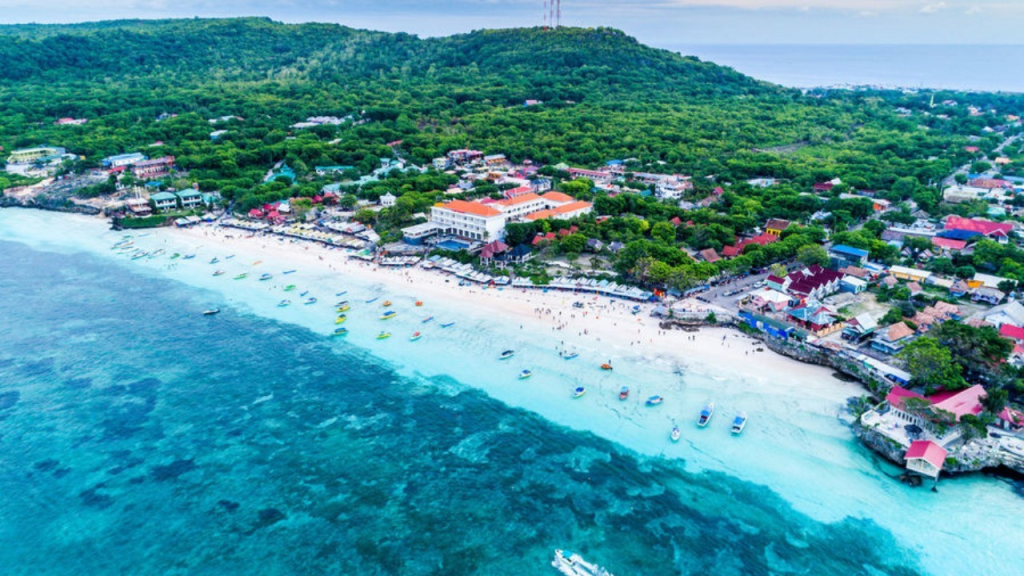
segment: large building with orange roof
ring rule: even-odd
[[[504,229],[506,218],[502,212],[491,205],[461,200],[454,200],[445,204],[434,206],[431,212],[431,220],[443,233],[481,241],[488,241],[502,238],[504,234]]]
[[[518,220],[533,221],[554,218],[566,219],[589,213],[593,207],[591,203],[578,201],[571,196],[560,192],[549,192],[543,195],[532,193],[519,194],[511,198],[487,203],[456,200],[432,207],[431,220],[440,232],[474,240],[489,241],[504,238],[504,224]]]

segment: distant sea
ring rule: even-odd
[[[874,85],[892,87],[948,89],[971,91],[1024,93],[1024,77],[1016,71],[1024,57],[1024,46],[953,45],[697,45],[675,44],[662,47],[730,67],[756,78],[791,87],[802,88],[843,85]]]

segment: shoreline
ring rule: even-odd
[[[246,237],[234,230],[200,225],[192,228],[167,228],[166,234],[192,242],[216,242],[239,251],[247,249],[309,267],[320,267],[322,272],[355,276],[365,281],[389,284],[391,289],[402,289],[418,300],[432,300],[458,297],[461,304],[484,316],[497,313],[538,325],[548,331],[576,341],[577,345],[598,348],[611,347],[619,355],[641,353],[668,360],[684,355],[698,358],[700,364],[742,377],[757,378],[767,371],[819,378],[822,367],[798,361],[779,354],[745,350],[741,357],[738,350],[745,345],[752,348],[761,340],[746,334],[725,328],[708,327],[705,334],[694,333],[684,336],[681,332],[662,328],[660,320],[649,315],[654,304],[641,304],[641,313],[635,315],[630,312],[635,302],[601,296],[511,287],[491,288],[478,285],[458,286],[459,278],[447,273],[415,267],[387,267],[348,257],[351,253],[310,242],[281,240],[272,235]],[[756,361],[757,366],[738,370],[738,358]],[[573,309],[572,302],[586,302],[586,309]]]
[[[488,287],[474,283],[460,287],[458,277],[435,268],[385,266],[350,257],[355,251],[267,233],[252,234],[239,229],[202,224],[190,228],[162,227],[134,233],[160,235],[198,247],[211,245],[249,254],[251,258],[270,258],[292,263],[325,276],[336,275],[351,276],[388,290],[399,290],[414,300],[442,301],[456,297],[463,311],[482,318],[498,317],[519,322],[520,331],[528,324],[560,339],[559,349],[582,347],[601,350],[610,358],[637,358],[672,366],[674,371],[730,376],[765,386],[766,375],[785,374],[796,381],[830,381],[834,385],[853,383],[857,388],[838,409],[854,417],[846,424],[855,441],[899,468],[905,466],[901,453],[872,440],[873,434],[848,407],[852,399],[867,396],[876,404],[879,397],[862,375],[818,350],[796,350],[761,333],[752,334],[729,322],[711,325],[699,320],[687,322],[651,317],[652,303],[640,303],[640,314],[631,313],[636,302],[612,297],[508,286]],[[977,472],[1001,476],[1000,467],[982,466],[944,471],[947,477],[968,475]],[[722,310],[693,301],[694,315],[702,318],[705,312]],[[68,217],[94,223],[100,218],[71,212]],[[572,308],[572,302],[585,302],[584,309]],[[1021,472],[1004,465],[1010,476]]]
[[[905,450],[885,449],[885,444],[871,440],[878,433],[864,426],[858,414],[853,414],[848,407],[852,399],[867,396],[874,405],[881,401],[863,374],[817,348],[797,349],[790,345],[776,341],[762,333],[751,334],[732,324],[712,325],[699,321],[700,327],[696,332],[680,330],[682,323],[653,317],[650,313],[657,303],[640,303],[640,314],[632,314],[633,301],[590,294],[579,294],[538,288],[486,287],[475,283],[458,287],[459,277],[437,269],[385,266],[351,257],[352,251],[266,233],[248,236],[239,229],[201,224],[190,228],[164,228],[168,235],[192,242],[217,242],[240,249],[259,250],[273,257],[296,260],[325,271],[356,276],[366,281],[380,282],[392,289],[414,287],[414,298],[443,299],[458,295],[460,302],[482,316],[496,314],[534,324],[583,346],[594,348],[612,347],[608,356],[645,354],[649,359],[707,373],[727,374],[745,380],[763,380],[765,374],[786,374],[795,379],[809,381],[823,378],[839,384],[838,372],[857,385],[858,392],[848,397],[840,410],[850,412],[849,430],[857,442],[902,470],[905,465],[902,454]],[[944,471],[947,477],[962,476],[980,472],[996,475],[1003,469],[1021,473],[1000,460],[1001,463],[959,467]],[[708,311],[725,312],[692,300],[691,308],[699,319]],[[572,302],[586,302],[586,309],[573,309]],[[734,347],[745,349],[742,358]]]

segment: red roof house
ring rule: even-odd
[[[712,248],[708,248],[699,252],[700,258],[707,262],[710,263],[718,262],[721,258],[716,251]]]
[[[928,397],[934,408],[952,413],[955,417],[956,421],[960,420],[962,416],[970,414],[976,416],[982,412],[983,408],[980,399],[987,394],[981,385],[975,385],[967,389],[953,392],[941,392]]]
[[[906,466],[909,470],[937,479],[943,466],[948,453],[943,447],[932,441],[919,441],[913,441],[905,454]]]
[[[747,245],[756,244],[763,246],[780,240],[779,236],[767,233],[764,233],[760,235],[740,241],[732,246],[724,246],[721,255],[724,258],[731,258],[743,254]]]
[[[949,230],[963,230],[978,233],[988,237],[1006,237],[1013,228],[1013,223],[1000,223],[982,219],[976,219],[964,218],[959,216],[951,215],[946,221],[944,229]]]
[[[966,241],[939,237],[936,236],[931,238],[933,245],[940,249],[952,252],[959,252],[966,248]]]

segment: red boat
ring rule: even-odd
[[[621,400],[625,400],[627,399],[629,394],[629,390],[628,386],[623,386],[620,391],[619,395],[619,399]]]

